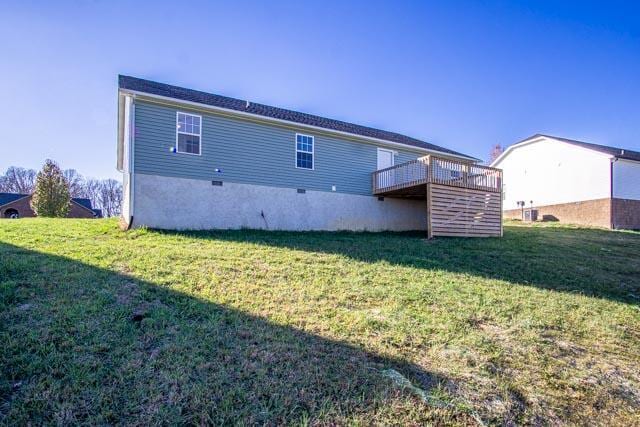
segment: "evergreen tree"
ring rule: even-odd
[[[47,159],[42,170],[37,174],[35,188],[31,202],[31,207],[38,216],[45,217],[66,217],[70,207],[70,199],[69,186],[59,166],[54,161]]]

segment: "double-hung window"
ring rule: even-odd
[[[176,145],[176,149],[178,153],[201,155],[201,116],[181,112],[177,112],[176,121],[177,134]]]
[[[300,134],[296,134],[296,168],[309,169],[314,169],[314,137],[312,136]]]

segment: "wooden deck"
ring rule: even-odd
[[[479,237],[502,236],[502,171],[499,169],[471,164],[434,156],[427,156],[420,159],[373,172],[372,177],[372,191],[375,196],[420,199],[426,199],[428,221],[427,228],[429,237],[442,236],[458,236]]]
[[[416,192],[414,187],[430,183],[495,192],[501,192],[502,184],[502,171],[499,169],[471,164],[433,156],[427,156],[416,160],[400,164],[373,172],[372,177],[373,194],[385,196],[412,196]]]

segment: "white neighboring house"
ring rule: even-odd
[[[503,209],[506,218],[521,218],[522,212],[518,202],[525,201],[525,210],[532,208],[538,210],[538,219],[553,220],[564,222],[613,228],[640,229],[640,152],[546,135],[537,134],[507,148],[490,166],[503,169],[504,194]]]

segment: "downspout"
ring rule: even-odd
[[[126,230],[132,229],[134,218],[135,184],[135,174],[134,167],[135,163],[134,159],[135,129],[135,95],[132,94],[130,104],[128,121],[129,127],[128,131],[129,137],[128,145],[129,149],[128,157],[129,163],[129,172],[130,176],[129,183],[130,188],[129,191],[129,222]]]

